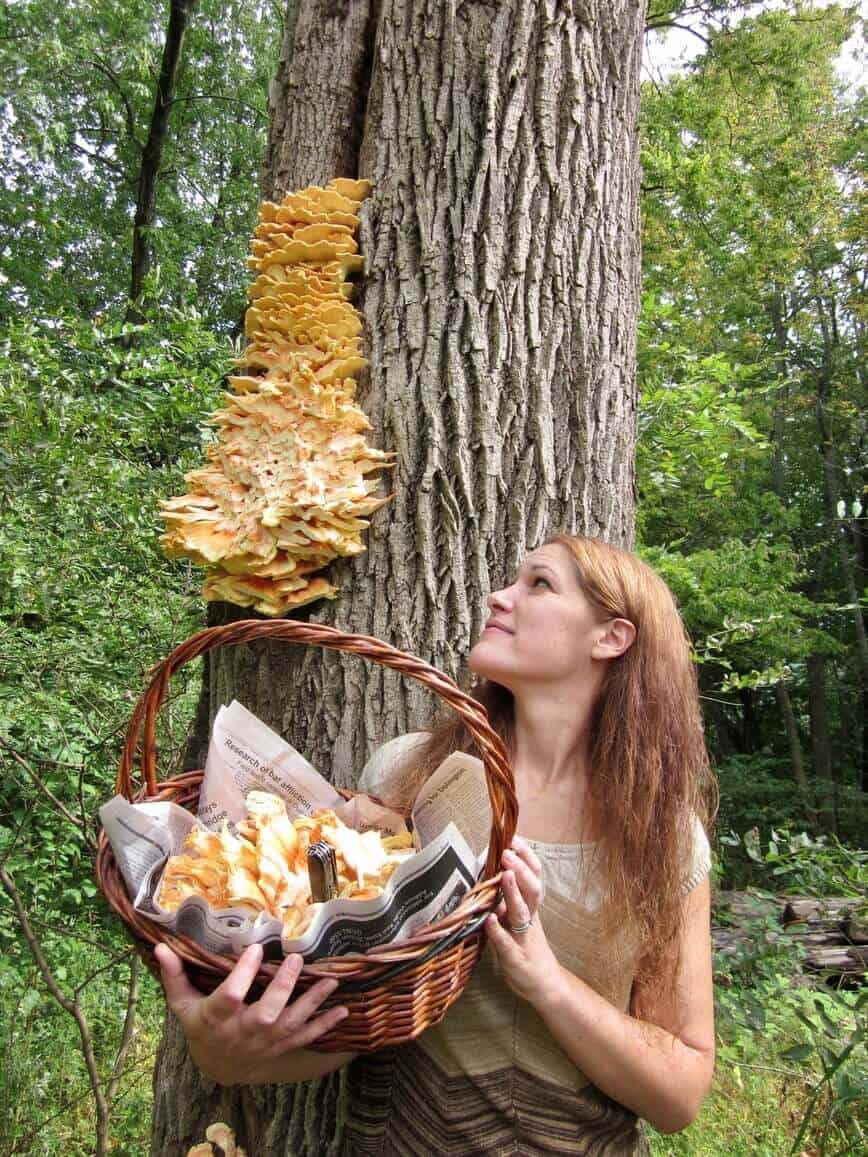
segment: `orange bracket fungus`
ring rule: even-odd
[[[207,464],[185,475],[190,492],[160,503],[165,529],[160,541],[167,556],[189,558],[207,569],[204,598],[249,606],[266,615],[278,616],[315,599],[335,596],[337,590],[317,572],[336,558],[362,553],[367,517],[388,499],[378,494],[379,480],[368,476],[391,465],[392,455],[369,446],[364,435],[371,425],[355,402],[356,374],[368,364],[361,353],[362,318],[349,300],[353,288],[346,276],[363,268],[355,236],[359,221],[356,211],[371,189],[366,180],[335,179],[325,188],[313,187],[287,195],[281,203],[263,202],[248,264],[255,271],[245,323],[248,345],[236,363],[240,372],[228,378],[233,390],[211,419],[218,436],[206,449]]]

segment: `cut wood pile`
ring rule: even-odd
[[[778,944],[800,944],[804,949],[804,971],[844,983],[858,983],[868,975],[868,923],[863,916],[865,901],[850,897],[771,896],[754,892],[720,891],[713,901],[712,938],[715,951],[722,957],[737,955],[757,942],[757,920],[774,921],[775,931],[771,934]]]

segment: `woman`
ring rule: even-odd
[[[477,692],[510,750],[520,808],[517,839],[503,857],[503,904],[487,923],[488,947],[466,990],[441,1023],[388,1057],[362,1058],[351,1070],[346,1152],[390,1154],[646,1154],[639,1117],[666,1133],[681,1130],[693,1120],[710,1085],[714,1063],[708,842],[701,822],[708,817],[703,797],[712,787],[688,642],[672,596],[658,576],[635,556],[593,539],[559,536],[526,557],[513,584],[490,597],[490,619],[468,662],[480,681]],[[169,1005],[182,1022],[194,1061],[220,1083],[273,1083],[321,1076],[353,1059],[349,1054],[318,1054],[305,1048],[340,1020],[345,1010],[317,1011],[336,983],[322,980],[296,1001],[290,998],[302,961],[287,957],[263,997],[249,1006],[242,1001],[261,960],[252,947],[216,992],[205,998],[188,984],[179,959],[163,944],[157,949]],[[432,733],[401,737],[379,750],[363,772],[364,788],[411,799],[419,783],[448,752],[470,745],[459,720],[449,719]]]

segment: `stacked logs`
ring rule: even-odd
[[[775,939],[781,944],[801,944],[805,950],[803,965],[806,972],[828,978],[842,984],[858,983],[868,975],[868,923],[857,915],[864,902],[850,897],[766,896],[751,892],[722,891],[715,897],[713,919],[712,938],[715,951],[722,957],[732,956],[756,942],[756,932],[749,924],[753,921],[770,918],[781,928]]]

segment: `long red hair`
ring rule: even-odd
[[[605,929],[633,928],[639,948],[635,980],[644,1001],[672,994],[677,977],[683,914],[683,890],[694,838],[694,815],[708,828],[717,803],[717,788],[706,748],[696,672],[688,636],[674,598],[664,581],[639,556],[593,538],[560,534],[548,541],[564,546],[574,558],[582,594],[605,616],[625,618],[636,626],[635,640],[625,653],[608,662],[590,721],[590,755],[587,799],[600,832],[600,865],[606,885]],[[448,754],[456,750],[474,751],[473,742],[459,718],[451,715],[436,724],[427,743],[391,781],[393,798],[408,801]],[[513,694],[498,685],[482,679],[472,691],[487,709],[492,725],[511,751],[514,732]]]

